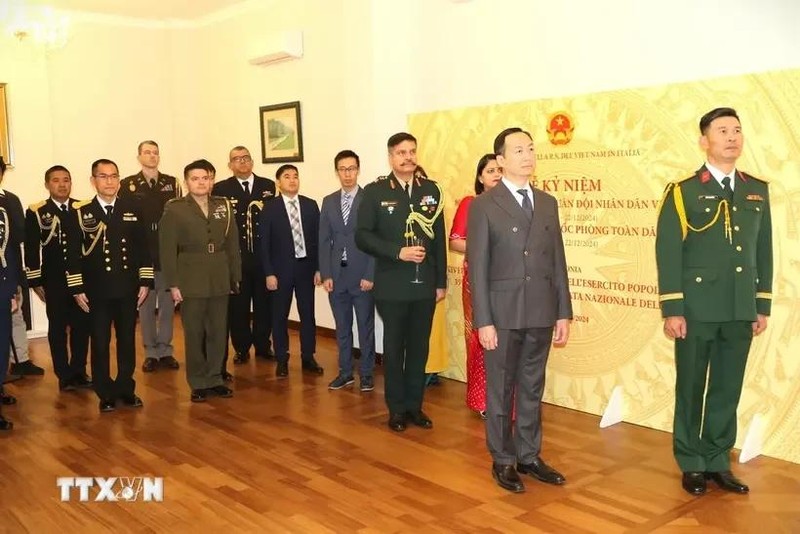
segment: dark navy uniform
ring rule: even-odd
[[[131,199],[117,198],[110,217],[96,197],[91,200],[77,203],[75,216],[71,218],[67,233],[67,284],[73,296],[84,292],[89,300],[91,333],[91,367],[95,390],[101,401],[128,400],[134,396],[135,336],[137,295],[140,287],[153,287],[154,273],[147,244],[146,231],[139,203]],[[112,322],[115,326],[118,374],[115,380],[111,380],[109,367],[110,353],[109,349]]]
[[[13,202],[9,205],[9,193],[3,191],[0,195],[0,340],[5,340],[0,343],[0,393],[8,369],[11,341],[12,322],[11,307],[11,301],[17,292],[20,281],[21,265],[19,251],[20,230],[14,223],[15,218],[13,214],[14,208]],[[4,419],[0,412],[0,430],[10,430],[13,425]],[[20,202],[15,196],[16,203]]]
[[[270,342],[272,327],[271,299],[266,289],[265,275],[257,253],[258,247],[255,242],[259,234],[258,229],[263,202],[275,197],[275,184],[273,180],[253,175],[252,186],[247,195],[240,180],[233,176],[215,184],[211,194],[228,198],[234,212],[239,237],[242,271],[240,292],[229,297],[229,329],[231,341],[239,361],[246,361],[250,347],[254,347],[257,356],[266,356],[271,353]],[[252,301],[252,328],[250,317]]]
[[[48,339],[54,370],[62,388],[85,378],[89,338],[89,323],[85,313],[79,308],[67,286],[66,276],[67,266],[67,227],[70,217],[74,217],[76,200],[71,198],[61,206],[51,198],[31,205],[26,212],[25,255],[28,282],[31,288],[42,287],[45,292],[45,305],[48,322]],[[69,327],[69,351],[67,347],[67,331]]]

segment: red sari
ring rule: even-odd
[[[486,410],[486,378],[484,358],[484,351],[479,341],[477,329],[473,328],[472,319],[472,306],[467,263],[465,259],[463,266],[462,293],[462,299],[464,315],[464,329],[466,345],[467,384],[466,395],[466,403],[469,408],[475,411],[482,412]],[[467,196],[462,199],[457,209],[449,239],[461,239],[466,240],[467,234],[467,222],[469,207],[475,196]]]

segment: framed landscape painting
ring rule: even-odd
[[[262,163],[274,163],[303,162],[303,154],[302,127],[301,121],[300,101],[291,102],[259,107],[260,115],[262,153]]]
[[[0,83],[0,155],[8,166],[13,166],[13,150],[11,142],[8,116],[7,95],[7,87],[5,83]]]

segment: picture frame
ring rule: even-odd
[[[8,116],[7,93],[7,83],[0,83],[0,154],[8,167],[13,167],[14,159],[13,146],[11,140],[10,124]]]
[[[259,107],[262,155],[262,164],[275,163],[302,162],[304,158],[303,149],[302,129],[300,101],[277,104]]]

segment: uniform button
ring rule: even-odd
[[[739,227],[737,224],[735,227],[734,225],[734,230],[738,232],[740,228]]]
[[[512,232],[517,232],[518,230],[518,228],[516,227],[512,227]]]
[[[705,210],[705,212],[709,212],[712,210],[708,207],[706,207]]]
[[[126,248],[124,247],[122,247],[121,251],[124,252],[126,252]]]
[[[755,211],[760,211],[760,207],[757,207],[756,206]]]
[[[106,271],[111,271],[111,267],[110,266],[106,266]]]
[[[697,283],[703,282],[702,281],[702,277],[698,276],[699,277],[695,277],[697,278],[695,279]]]
[[[741,266],[737,266],[739,267],[736,267],[736,272],[742,272],[742,270],[743,270]]]
[[[109,263],[111,261],[109,257],[106,257],[105,260],[105,262]]]
[[[125,243],[126,241],[125,237],[124,239],[123,237],[121,240],[121,243]]]
[[[66,247],[65,249],[64,247],[63,252],[66,253],[67,251]]]
[[[737,207],[735,206],[733,206],[732,209],[733,211],[737,211]]]
[[[127,257],[125,256],[123,256],[122,260],[125,261],[127,260]]]
[[[128,270],[128,266],[126,265],[124,265],[123,268],[124,270]]]
[[[741,245],[737,245],[736,248],[737,251],[742,251],[742,249]]]
[[[530,281],[531,279],[531,278],[529,275],[525,277],[526,281]]]
[[[527,256],[529,255],[529,251],[525,250],[523,254],[525,255],[523,256]]]

